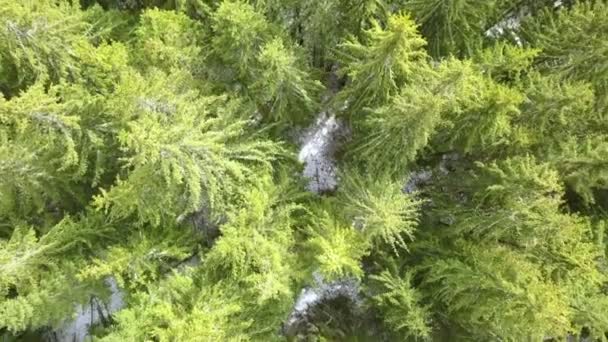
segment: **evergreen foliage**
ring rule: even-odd
[[[360,278],[364,274],[361,265],[361,260],[368,252],[368,243],[363,234],[343,222],[337,218],[331,217],[328,212],[323,211],[317,221],[317,226],[311,228],[311,236],[309,240],[310,247],[319,271],[326,279],[333,280],[348,277]]]
[[[274,39],[262,47],[258,57],[260,68],[256,82],[252,85],[253,91],[256,95],[256,100],[259,104],[258,108],[262,109],[264,114],[278,120],[288,118],[294,120],[304,117],[318,108],[318,94],[323,88],[319,82],[311,78],[308,72],[302,69],[293,51],[287,50],[280,39]]]
[[[351,221],[354,228],[362,232],[372,244],[379,245],[385,244],[391,247],[396,254],[398,254],[397,246],[401,249],[407,249],[406,239],[412,239],[418,220],[418,212],[421,202],[403,193],[400,185],[386,177],[378,179],[368,179],[355,175],[345,175],[338,199],[343,204],[346,218]]]
[[[382,292],[373,297],[376,304],[384,313],[384,319],[387,325],[395,332],[408,337],[424,339],[428,339],[431,333],[430,324],[430,315],[426,308],[419,303],[422,299],[420,294],[411,284],[412,273],[406,273],[403,278],[390,274],[387,270],[379,275],[373,275],[369,277],[380,283],[382,287]]]
[[[420,30],[429,42],[429,49],[432,55],[437,57],[451,54],[458,55],[468,55],[481,45],[484,32],[496,19],[499,1],[493,0],[480,2],[472,0],[413,0],[404,2],[404,9],[413,13],[418,22],[421,26]]]
[[[406,82],[418,63],[424,61],[426,55],[422,49],[425,43],[416,30],[415,24],[409,16],[401,14],[389,17],[387,27],[383,29],[378,22],[373,22],[372,27],[364,32],[364,43],[354,39],[350,39],[340,45],[340,59],[344,65],[344,73],[349,77],[349,84],[341,91],[348,103],[349,112],[356,112],[362,108],[375,106],[389,99]]]
[[[5,341],[49,340],[154,341],[554,341],[586,337],[605,342],[608,331],[607,211],[608,207],[608,5],[605,1],[339,0],[290,1],[120,0],[0,0],[0,340]],[[320,194],[305,183],[314,181],[337,185]]]

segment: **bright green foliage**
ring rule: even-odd
[[[82,41],[75,45],[75,50],[81,63],[80,74],[81,77],[78,82],[95,93],[100,93],[106,95],[112,92],[123,75],[128,72],[129,53],[126,46],[120,43],[115,43],[109,44],[104,42],[97,46]]]
[[[569,215],[559,213],[559,207],[561,203],[559,196],[562,192],[557,173],[546,164],[537,164],[533,158],[523,158],[507,159],[499,164],[481,165],[482,172],[475,186],[481,186],[473,199],[477,208],[484,209],[463,214],[463,220],[457,223],[455,229],[466,232],[478,238],[497,240],[514,244],[520,247],[529,249],[538,248],[542,244],[550,243],[554,238],[568,238],[568,230],[577,230],[577,219]]]
[[[135,290],[157,281],[168,271],[169,265],[178,263],[190,256],[197,240],[197,236],[191,231],[182,227],[169,228],[171,227],[153,228],[146,227],[146,230],[136,231],[124,241],[109,247],[100,257],[93,259],[89,265],[78,272],[79,279],[87,280],[104,279],[109,276],[113,277],[121,288],[131,288]]]
[[[3,161],[0,168],[0,214],[1,219],[5,219],[15,216],[15,213],[28,213],[40,211],[44,208],[46,200],[53,198],[58,198],[57,190],[45,186],[48,182],[50,177],[45,173],[42,165],[35,165],[36,155],[24,148],[9,144],[7,138],[3,137],[0,147],[0,157]]]
[[[59,201],[61,195],[69,192],[67,183],[72,174],[81,172],[79,165],[82,161],[75,147],[82,134],[78,117],[70,114],[66,105],[57,102],[57,97],[53,95],[54,89],[49,93],[45,92],[42,84],[38,83],[9,101],[0,98],[0,138],[2,142],[0,153],[2,160],[0,167],[0,203],[2,203],[0,218],[22,215],[31,215],[42,212],[49,202]]]
[[[262,47],[258,57],[259,69],[259,77],[253,85],[252,90],[256,95],[256,101],[260,103],[260,107],[265,115],[278,119],[289,117],[298,120],[317,109],[318,105],[316,96],[323,88],[320,82],[311,79],[310,75],[301,68],[293,52],[286,49],[281,39],[274,39]]]
[[[99,235],[107,233],[110,228],[92,224],[100,222],[78,222],[66,217],[40,238],[36,238],[36,232],[30,227],[21,226],[14,229],[10,239],[0,241],[0,325],[12,332],[18,332],[29,328],[34,329],[60,322],[73,312],[73,303],[86,300],[88,295],[96,290],[78,282],[75,277],[80,262],[76,258],[94,243],[100,241]]]
[[[249,81],[261,48],[270,36],[270,26],[262,14],[256,12],[252,6],[243,2],[223,1],[213,14],[212,21],[212,28],[215,33],[211,42],[213,53],[221,62],[218,78],[229,80],[234,77]]]
[[[32,84],[39,79],[49,78],[50,81],[55,82],[62,78],[70,78],[79,72],[72,45],[81,40],[86,40],[85,34],[87,26],[83,19],[83,12],[76,6],[72,6],[69,1],[23,1],[17,2],[4,0],[0,4],[0,16],[3,20],[0,30],[0,89],[3,93],[12,95]]]
[[[455,86],[456,92],[453,100],[448,103],[448,108],[444,118],[449,131],[444,131],[440,133],[439,139],[446,142],[449,147],[461,150],[466,153],[472,153],[476,151],[485,151],[507,144],[512,132],[511,121],[520,114],[519,106],[523,101],[523,96],[516,90],[497,83],[486,76],[475,70],[471,70],[471,66],[463,64],[461,78]]]
[[[0,0],[0,340],[40,340],[65,333],[87,320],[89,339],[111,341],[410,341],[517,341],[564,340],[571,334],[604,340],[608,329],[607,215],[608,209],[607,32],[608,6],[605,1],[409,0],[218,1],[196,0]],[[111,318],[75,317],[84,310],[99,311],[95,303],[107,300]]]
[[[525,37],[536,47],[543,50],[537,61],[543,71],[552,73],[565,79],[584,80],[592,82],[596,89],[601,103],[605,106],[607,102],[605,93],[608,88],[608,67],[605,62],[608,57],[608,48],[605,43],[604,37],[608,34],[608,4],[602,1],[590,1],[576,4],[569,10],[560,10],[556,16],[547,9],[536,17],[527,21],[524,31]]]
[[[472,57],[476,64],[487,74],[493,79],[500,82],[510,82],[515,83],[520,81],[522,77],[534,62],[534,58],[538,56],[541,50],[532,48],[524,48],[503,42],[499,42],[488,48],[481,50],[474,55]]]
[[[417,84],[404,87],[399,94],[393,96],[387,105],[375,109],[368,114],[365,120],[365,125],[369,133],[365,135],[356,151],[367,158],[371,167],[375,170],[387,169],[394,172],[400,172],[410,161],[414,160],[420,150],[425,147],[434,133],[446,105],[444,98],[438,96],[427,85],[415,83]],[[384,160],[392,160],[392,166],[386,165]]]
[[[542,149],[547,150],[563,143],[571,137],[577,139],[584,138],[589,129],[594,130],[599,128],[601,124],[600,118],[594,116],[593,108],[594,94],[589,84],[581,82],[565,82],[552,78],[533,75],[526,84],[526,98],[522,106],[521,115],[517,120],[518,138],[526,148]],[[549,139],[552,144],[546,144]]]
[[[521,116],[516,121],[516,139],[521,148],[531,149],[539,156],[554,165],[570,188],[583,197],[586,202],[594,202],[594,189],[604,189],[607,185],[603,160],[606,147],[606,126],[604,118],[593,110],[595,97],[591,85],[585,82],[567,81],[561,81],[555,78],[532,75],[526,85],[526,99],[522,107]]]
[[[451,59],[445,61],[432,70],[421,66],[412,82],[402,88],[400,93],[392,96],[387,104],[370,112],[363,123],[367,134],[362,137],[355,151],[361,154],[361,159],[371,161],[370,165],[381,170],[388,169],[392,172],[402,172],[408,163],[416,158],[420,150],[426,147],[431,139],[443,150],[453,149],[468,153],[479,150],[492,150],[506,144],[513,133],[512,121],[519,116],[519,106],[524,99],[518,91],[495,82],[474,68],[471,62],[464,62]],[[384,161],[391,161],[388,165]]]
[[[421,202],[402,192],[401,185],[392,181],[388,177],[376,179],[360,176],[356,175],[346,175],[343,179],[343,186],[340,190],[338,201],[344,205],[344,211],[346,218],[352,222],[353,227],[361,231],[375,246],[388,245],[398,255],[398,248],[407,249],[406,240],[412,239],[418,220],[418,210]]]
[[[134,299],[132,307],[122,311],[116,315],[117,328],[108,335],[101,339],[103,341],[148,340],[152,339],[160,341],[234,341],[247,339],[242,330],[247,326],[249,322],[238,322],[237,314],[243,309],[230,293],[234,289],[223,284],[199,286],[191,276],[175,274],[170,276],[150,291],[149,295],[142,293]]]
[[[438,205],[435,212],[440,215],[446,209],[454,218],[449,231],[437,236],[447,240],[442,244],[424,242],[419,246],[426,257],[421,265],[424,294],[438,306],[447,310],[447,319],[463,330],[460,334],[482,339],[495,338],[521,340],[549,334],[563,334],[570,324],[577,330],[584,326],[593,329],[602,330],[605,322],[589,313],[603,310],[604,303],[600,300],[594,303],[593,308],[583,298],[595,296],[606,281],[606,275],[598,268],[597,259],[602,258],[598,247],[590,240],[588,223],[579,217],[561,212],[563,190],[558,172],[546,163],[539,163],[531,157],[519,157],[484,165],[479,163],[480,170],[458,187],[468,193],[458,197],[459,204],[453,205],[441,195],[434,199]]]
[[[534,265],[513,251],[501,246],[488,245],[481,247],[459,241],[451,248],[457,255],[443,259],[427,259],[425,263],[426,270],[424,286],[441,306],[451,321],[466,331],[469,336],[479,339],[505,339],[517,341],[532,339],[541,339],[549,333],[563,335],[568,331],[568,317],[570,310],[558,286],[544,282],[542,275]]]
[[[350,39],[339,46],[340,59],[344,66],[343,73],[349,77],[349,83],[342,92],[350,112],[356,112],[365,107],[371,107],[381,104],[398,91],[399,87],[403,85],[425,59],[426,55],[422,49],[425,45],[425,41],[421,38],[416,29],[416,25],[410,17],[404,14],[389,16],[387,27],[383,29],[378,22],[373,22],[372,27],[364,32],[364,39],[362,43],[355,39]]]
[[[369,249],[369,244],[363,234],[349,226],[330,216],[327,212],[323,212],[317,220],[317,226],[311,228],[311,237],[309,241],[310,247],[319,271],[326,279],[331,280],[347,277],[352,277],[359,278],[363,275],[363,271],[361,267],[361,258],[367,254]]]
[[[45,144],[38,147],[40,154],[54,154],[60,166],[67,167],[72,166],[78,163],[78,155],[75,149],[76,140],[79,134],[79,118],[68,114],[65,105],[57,104],[57,98],[45,92],[42,83],[31,87],[27,91],[11,101],[1,100],[2,124],[12,128],[8,133],[14,142],[19,138],[24,139],[23,135],[26,131],[30,134],[29,138],[36,142],[43,140],[42,137],[32,137],[31,133],[35,133],[46,138]]]
[[[379,275],[373,275],[369,277],[379,282],[382,289],[373,299],[375,303],[384,313],[384,321],[393,331],[408,337],[425,339],[430,337],[431,329],[429,325],[430,321],[428,309],[420,305],[422,298],[420,293],[412,287],[412,273],[406,273],[403,278],[390,274],[387,270]]]
[[[173,69],[186,66],[195,72],[202,59],[201,52],[202,48],[199,44],[202,34],[200,26],[196,21],[190,19],[183,14],[170,11],[161,11],[157,9],[151,9],[144,12],[140,19],[140,24],[137,29],[136,33],[138,44],[135,48],[141,51],[154,51],[154,53],[143,53],[139,55],[144,59],[141,62],[142,67],[153,66],[157,67],[169,72]]]
[[[269,300],[284,300],[292,295],[290,285],[292,278],[290,270],[294,262],[290,255],[290,251],[293,247],[294,243],[292,231],[294,223],[291,217],[294,210],[299,208],[293,204],[280,204],[280,194],[273,193],[271,185],[267,184],[259,189],[255,189],[245,195],[245,200],[249,205],[229,217],[227,223],[221,227],[222,236],[211,251],[207,255],[206,265],[215,277],[227,278],[248,288],[255,297],[259,305]]]
[[[136,213],[139,222],[159,225],[163,219],[178,219],[206,207],[214,211],[228,208],[227,200],[236,195],[237,184],[246,182],[255,166],[270,167],[270,163],[280,151],[280,147],[273,142],[262,140],[251,140],[241,136],[247,122],[237,120],[229,123],[224,120],[231,114],[223,112],[225,118],[218,118],[214,107],[221,111],[222,98],[200,97],[193,91],[187,90],[181,94],[162,94],[176,98],[175,102],[164,101],[160,98],[141,97],[122,110],[130,115],[140,117],[128,123],[117,137],[125,154],[124,167],[131,169],[126,177],[120,177],[112,188],[102,192],[96,199],[96,205],[110,212],[112,217],[123,218]],[[164,74],[153,75],[152,82],[160,82]],[[141,78],[138,82],[142,87],[144,82]]]
[[[208,58],[217,70],[212,71],[212,76],[225,83],[237,81],[232,89],[245,94],[256,104],[257,110],[267,122],[285,120],[289,123],[306,121],[310,114],[318,108],[318,97],[323,88],[320,82],[312,78],[310,72],[295,49],[288,45],[275,28],[266,21],[263,15],[255,11],[253,7],[245,3],[224,1],[214,13],[212,28],[218,33],[210,40],[213,51]]]

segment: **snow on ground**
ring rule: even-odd
[[[303,288],[295,303],[292,311],[283,325],[283,334],[287,336],[294,336],[310,319],[310,311],[316,306],[324,302],[341,297],[347,298],[356,306],[361,304],[361,300],[359,296],[359,290],[358,283],[351,279],[346,279],[335,281],[329,283],[325,282],[320,275],[316,274],[314,276],[316,284],[311,287]]]
[[[485,32],[486,37],[493,38],[499,38],[505,34],[506,32],[510,32],[518,45],[522,45],[521,39],[514,31],[520,27],[522,19],[530,14],[529,7],[523,7],[516,11],[508,14],[500,21],[493,26]]]
[[[408,180],[403,188],[403,192],[409,194],[416,192],[421,186],[426,184],[431,181],[433,174],[432,170],[424,169],[411,173]]]
[[[336,118],[335,115],[329,115],[325,112],[321,112],[318,116],[314,124],[309,127],[300,138],[301,148],[298,157],[299,161],[305,164],[303,174],[303,176],[309,180],[308,185],[308,190],[315,193],[321,193],[334,191],[338,184],[336,162],[334,156],[340,140],[346,132],[346,128],[342,121]]]
[[[510,32],[518,45],[522,45],[521,39],[514,31],[518,29],[521,25],[521,21],[527,16],[531,15],[530,10],[527,6],[523,6],[518,9],[514,11],[509,13],[501,20],[485,32],[486,37],[493,38],[498,38],[502,36],[507,32]],[[553,2],[553,8],[557,9],[563,6],[563,0],[557,0]]]
[[[112,293],[107,303],[95,297],[91,298],[90,304],[86,305],[78,305],[76,308],[76,315],[74,319],[65,323],[64,325],[54,331],[52,341],[63,342],[81,342],[85,341],[89,335],[89,328],[93,325],[100,323],[107,322],[111,314],[116,312],[124,307],[124,294],[122,290],[118,288],[116,281],[113,277],[106,278],[106,283]]]

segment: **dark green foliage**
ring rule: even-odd
[[[497,20],[497,5],[499,1],[491,0],[481,2],[473,0],[410,0],[404,2],[404,9],[413,13],[421,27],[421,32],[429,40],[429,49],[432,55],[437,57],[451,54],[458,55],[470,55],[475,49],[480,47],[484,32]]]

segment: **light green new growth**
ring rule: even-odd
[[[407,240],[412,240],[419,216],[419,207],[423,202],[403,193],[402,186],[386,177],[377,179],[352,174],[344,176],[342,180],[343,184],[337,199],[344,207],[344,215],[352,224],[353,228],[361,232],[369,240],[376,245],[386,244],[398,255],[398,248],[407,250]]]
[[[406,83],[416,68],[427,58],[424,50],[425,42],[418,34],[415,23],[407,14],[389,16],[387,28],[382,28],[378,22],[372,22],[372,27],[364,32],[364,40],[360,42],[352,38],[338,46],[339,58],[344,67],[343,73],[349,77],[349,83],[342,92],[343,97],[349,112],[356,113],[366,107],[377,106],[398,92],[399,87]]]
[[[605,0],[523,1],[491,0],[221,0],[0,0],[0,341],[410,341],[605,341],[608,333],[608,5]]]

